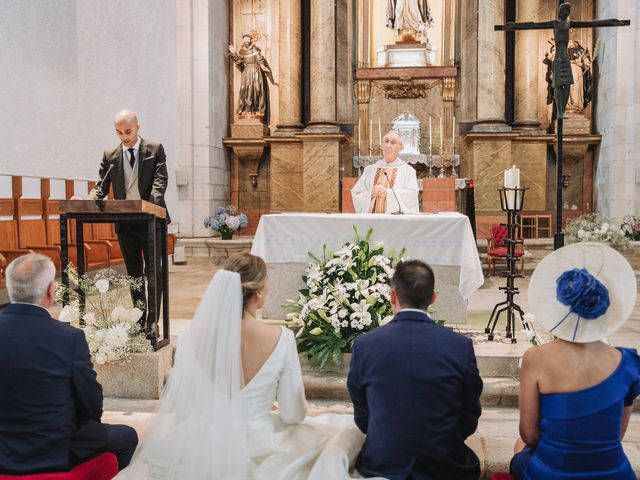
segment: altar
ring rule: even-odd
[[[303,287],[302,277],[310,259],[308,253],[321,257],[324,244],[330,252],[337,251],[341,244],[354,240],[354,226],[363,237],[369,229],[373,229],[370,243],[384,242],[385,255],[406,248],[405,259],[419,259],[429,264],[434,270],[437,296],[434,317],[450,323],[465,323],[467,299],[483,284],[484,279],[481,265],[470,224],[466,216],[456,212],[448,212],[436,214],[408,214],[402,215],[380,214],[337,214],[291,213],[263,215],[257,228],[251,253],[263,258],[268,265],[269,275],[269,294],[263,309],[263,319],[284,319],[288,312],[281,307],[286,299],[297,299],[297,291]]]

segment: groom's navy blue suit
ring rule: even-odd
[[[0,473],[30,473],[68,470],[72,465],[103,452],[116,453],[121,468],[128,464],[137,443],[136,431],[125,425],[108,425],[100,423],[103,403],[102,390],[92,366],[85,336],[82,331],[51,318],[46,309],[32,304],[12,303],[0,315]]]
[[[478,458],[464,442],[476,429],[481,410],[479,401],[482,385],[471,340],[435,323],[424,313],[413,310],[405,310],[398,313],[389,324],[358,337],[354,343],[348,382],[349,389],[354,406],[355,423],[367,436],[356,467],[365,476],[379,476],[394,480],[475,480],[479,478],[480,468]]]

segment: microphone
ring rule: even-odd
[[[386,169],[384,169],[383,172],[389,183],[389,188],[391,189],[394,196],[398,205],[398,211],[390,213],[393,215],[400,215],[405,213],[402,210],[401,205],[398,198],[396,193],[393,187],[393,185],[389,177]]]
[[[89,194],[87,200],[95,200],[96,204],[102,211],[104,207],[104,198],[97,198],[96,188],[100,187],[101,188],[105,179],[106,179],[112,169],[114,164],[112,163],[103,177],[99,181]]]

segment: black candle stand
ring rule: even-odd
[[[505,187],[498,189],[502,211],[507,212],[507,224],[500,224],[507,227],[507,236],[503,241],[507,248],[507,271],[500,274],[507,279],[507,287],[499,287],[500,290],[505,290],[506,300],[495,305],[485,330],[489,341],[494,341],[494,331],[501,314],[507,312],[506,338],[511,338],[511,343],[517,343],[515,328],[516,313],[520,315],[521,322],[524,326],[524,311],[514,300],[515,295],[520,294],[519,289],[515,285],[515,278],[524,276],[516,272],[516,246],[522,244],[520,232],[520,226],[517,220],[517,214],[522,211],[525,192],[529,188],[519,187],[510,188]]]

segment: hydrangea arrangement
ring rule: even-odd
[[[126,362],[132,353],[147,353],[153,350],[150,343],[141,330],[138,320],[142,317],[144,306],[140,304],[130,307],[130,289],[142,289],[142,280],[120,274],[110,269],[99,270],[91,279],[86,275],[80,276],[71,264],[67,270],[71,287],[66,287],[60,283],[56,291],[56,300],[61,301],[66,297],[70,302],[60,312],[59,320],[70,323],[82,329],[85,335],[93,362],[100,364]],[[84,309],[81,308],[81,296],[85,299]]]
[[[624,235],[628,240],[635,241],[640,241],[640,217],[633,215],[625,215],[622,223],[620,227]]]
[[[243,212],[235,216],[236,210],[232,205],[227,207],[216,207],[214,216],[205,217],[204,222],[205,227],[219,233],[224,237],[230,237],[234,232],[246,227],[248,223],[248,218]]]
[[[567,223],[565,230],[567,243],[590,242],[598,242],[607,243],[614,247],[622,248],[627,245],[628,240],[620,229],[612,227],[608,221],[596,213],[589,213],[581,216]]]
[[[372,246],[369,242],[373,230],[369,230],[365,238],[361,238],[355,228],[355,242],[344,243],[337,252],[329,253],[325,244],[322,259],[310,253],[311,261],[303,278],[306,287],[300,290],[298,300],[287,300],[284,307],[292,311],[287,316],[289,326],[298,327],[298,350],[306,353],[312,365],[322,367],[331,359],[335,365],[341,365],[341,352],[345,349],[350,349],[357,336],[389,322],[393,316],[390,301],[390,282],[396,264],[403,259],[404,249],[397,255],[385,256],[382,242]]]

